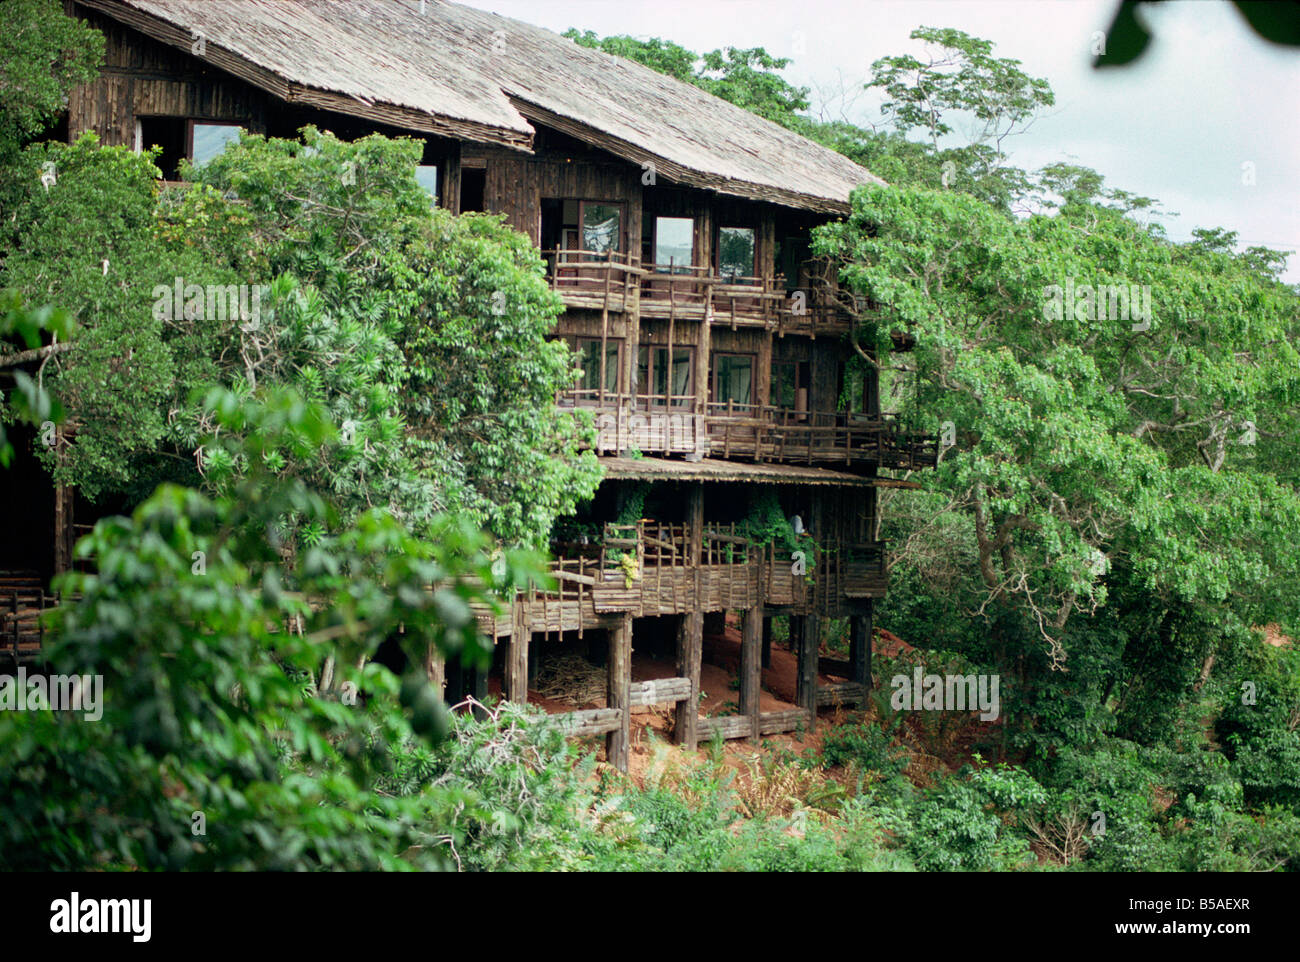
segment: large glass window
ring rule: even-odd
[[[622,205],[593,202],[583,202],[581,214],[581,237],[583,250],[604,254],[608,252],[621,250],[622,222]]]
[[[432,204],[436,206],[438,197],[438,169],[436,165],[421,165],[416,168],[416,178],[421,187],[429,194]]]
[[[731,402],[738,405],[748,405],[752,403],[752,386],[755,357],[751,355],[717,354],[714,358],[713,387],[714,401],[720,403]]]
[[[580,338],[577,345],[581,372],[577,386],[588,396],[597,395],[600,389],[601,357],[601,340],[597,338]],[[605,343],[605,376],[604,389],[606,393],[617,393],[621,340],[607,339]]]
[[[672,353],[672,361],[670,365],[668,349],[664,347],[653,348],[642,346],[638,352],[638,393],[643,396],[650,395],[652,404],[663,406],[665,395],[672,394],[671,406],[678,407],[689,406],[692,389],[692,349],[675,347]]]
[[[194,122],[191,131],[191,160],[195,166],[202,166],[223,152],[228,144],[237,141],[242,129],[236,125],[202,123]]]
[[[655,221],[654,252],[654,265],[658,271],[676,271],[688,268],[693,264],[694,221],[690,218],[668,217],[657,217]]]
[[[740,277],[751,277],[755,275],[755,231],[750,228],[722,227],[719,232],[719,247],[718,251],[719,273],[722,277],[731,280]]]

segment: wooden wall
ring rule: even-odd
[[[256,133],[264,132],[271,98],[266,92],[208,66],[193,56],[161,43],[94,12],[78,7],[75,12],[106,35],[105,67],[97,81],[74,90],[69,96],[69,140],[74,140],[85,130],[94,130],[104,145],[132,146],[136,118],[155,116],[183,117],[237,123]]]

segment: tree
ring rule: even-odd
[[[537,572],[534,558],[510,552],[494,575],[489,541],[461,520],[440,519],[425,542],[380,509],[343,523],[326,492],[271,467],[278,451],[304,452],[326,444],[338,433],[322,409],[289,392],[268,390],[248,402],[216,389],[203,405],[220,432],[209,441],[245,469],[227,475],[218,496],[165,484],[130,516],[102,519],[76,551],[94,562],[95,573],[69,573],[59,586],[70,600],[58,609],[51,663],[57,675],[80,675],[95,702],[82,711],[0,711],[0,864],[7,869],[392,869],[437,867],[447,862],[440,841],[467,796],[460,788],[432,789],[399,799],[374,788],[393,765],[392,749],[419,738],[436,745],[451,726],[444,706],[421,672],[400,682],[382,666],[361,666],[385,638],[399,638],[417,665],[428,649],[481,668],[491,649],[478,635],[470,603],[497,604],[492,593]],[[324,651],[338,651],[339,682],[333,694],[315,691],[315,675]],[[310,545],[286,537],[287,521],[295,517],[320,531]]]
[[[46,349],[41,346],[43,335],[47,333],[66,342],[72,331],[72,324],[66,313],[49,307],[32,310],[24,307],[19,297],[13,292],[0,292],[0,345],[17,339],[27,350],[0,355],[0,368],[16,367],[15,358],[30,357],[33,361]],[[5,412],[11,419],[33,425],[60,422],[63,418],[62,406],[42,385],[23,370],[13,370],[16,393]],[[0,417],[0,468],[8,467],[13,455],[13,450],[5,431],[5,420]]]
[[[555,407],[555,396],[572,380],[572,361],[565,344],[547,339],[562,305],[545,283],[542,262],[525,238],[489,215],[455,217],[432,206],[414,176],[419,143],[374,136],[350,144],[308,128],[303,141],[247,137],[201,169],[186,168],[194,187],[160,188],[151,155],[98,146],[91,134],[72,145],[42,144],[26,151],[19,228],[40,241],[10,255],[0,270],[0,281],[39,303],[61,303],[81,324],[76,344],[47,352],[44,377],[68,404],[71,445],[43,455],[58,481],[77,485],[92,500],[119,491],[138,501],[163,479],[194,485],[206,467],[199,443],[209,429],[193,393],[218,382],[247,397],[264,385],[290,385],[326,407],[342,427],[338,444],[312,453],[310,464],[280,465],[317,481],[350,516],[381,504],[417,528],[443,511],[458,511],[507,542],[540,544],[555,519],[593,492],[600,472],[593,455],[579,450],[589,425]],[[35,174],[48,162],[58,174],[48,189]]]
[[[65,15],[58,0],[11,0],[5,7],[6,30],[0,38],[0,211],[11,210],[13,185],[9,168],[23,143],[48,128],[66,107],[67,94],[78,84],[88,83],[97,77],[104,57],[104,36],[82,21]]]
[[[1170,243],[1107,207],[1079,202],[1017,222],[962,194],[863,187],[848,221],[817,229],[816,250],[843,260],[842,281],[872,310],[864,316],[863,336],[874,337],[877,357],[886,357],[890,331],[904,325],[917,336],[915,384],[887,377],[903,410],[917,418],[951,422],[956,441],[926,485],[948,495],[973,527],[985,606],[1014,597],[1057,663],[1065,659],[1060,633],[1075,611],[1095,611],[1107,601],[1108,573],[1119,566],[1155,597],[1227,606],[1248,624],[1297,619],[1284,587],[1300,575],[1291,545],[1300,529],[1300,498],[1286,447],[1299,429],[1296,295],[1242,257]]]

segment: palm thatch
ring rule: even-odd
[[[853,187],[881,180],[839,154],[705,92],[633,62],[579,46],[557,34],[512,19],[439,0],[426,3],[379,0],[77,0],[156,39],[189,50],[201,37],[207,61],[284,99],[374,119],[411,129],[528,150],[536,123],[556,128],[638,164],[653,164],[657,178],[734,195],[827,212],[846,212]]]

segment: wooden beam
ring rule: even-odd
[[[630,737],[632,618],[631,614],[625,614],[614,627],[609,629],[609,659],[607,669],[607,708],[621,710],[619,728],[608,732],[606,742],[606,755],[608,763],[624,773],[628,770]]]
[[[755,606],[743,612],[742,646],[741,651],[739,705],[740,714],[751,717],[753,725],[753,735],[756,739],[759,734],[759,716],[760,712],[762,611]]]
[[[762,618],[762,636],[761,667],[764,669],[771,669],[772,629],[772,620],[771,616]]]

